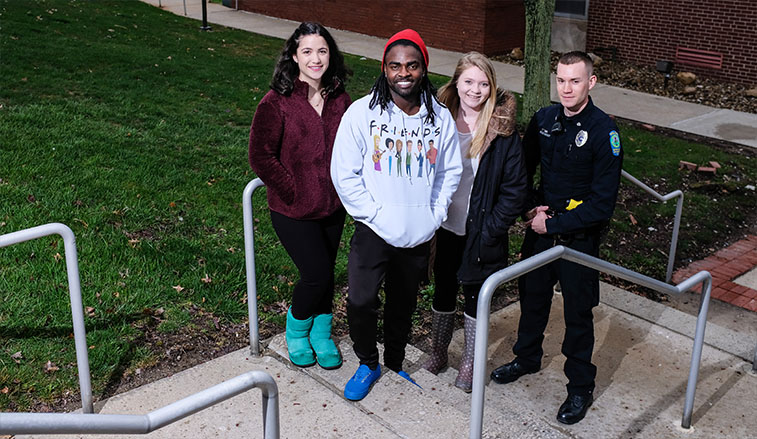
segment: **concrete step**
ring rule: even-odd
[[[560,425],[555,418],[557,410],[566,396],[565,379],[562,369],[565,357],[559,352],[563,334],[562,295],[555,295],[544,345],[545,355],[540,373],[525,376],[513,383],[502,385],[491,382],[487,384],[485,414],[512,413],[514,407],[532,413],[553,428],[579,438],[610,437],[656,438],[665,437],[707,438],[718,437],[740,438],[753,437],[757,427],[754,410],[757,399],[757,378],[748,372],[752,367],[738,354],[755,340],[714,325],[708,325],[707,343],[704,347],[695,401],[692,430],[685,431],[680,427],[693,341],[686,333],[694,331],[696,318],[608,285],[602,285],[603,302],[595,310],[595,337],[594,362],[598,367],[597,385],[594,404],[583,421],[573,426]],[[513,359],[511,348],[515,341],[520,310],[518,302],[492,315],[490,324],[487,375],[494,368]],[[452,370],[439,374],[451,386],[456,375]],[[462,339],[462,329],[454,335],[452,347],[456,353],[461,350],[454,342]],[[629,304],[636,304],[637,316],[615,307],[628,308]],[[657,325],[656,319],[674,329]]]
[[[113,397],[96,407],[96,412],[104,414],[144,414],[251,370],[262,370],[272,375],[278,385],[280,402],[280,430],[282,438],[404,438],[380,424],[377,419],[339,396],[296,368],[291,368],[275,356],[267,355],[258,358],[250,356],[249,349],[242,349],[161,380]],[[200,438],[244,439],[262,436],[262,411],[260,390],[254,389],[146,435],[54,435],[55,438],[77,438],[122,439],[141,437],[153,439]],[[22,438],[51,437],[47,435],[16,436]]]
[[[757,399],[757,380],[747,360],[757,334],[757,327],[749,331],[734,331],[716,324],[708,324],[695,400],[692,429],[684,432],[680,427],[693,340],[695,317],[602,283],[602,302],[595,310],[596,341],[593,359],[598,368],[595,402],[584,421],[567,427],[555,421],[556,412],[566,395],[560,348],[563,332],[562,297],[556,294],[545,340],[542,370],[507,385],[487,383],[483,438],[685,438],[690,439],[755,437],[757,422],[754,412]],[[350,402],[342,397],[343,387],[359,365],[348,339],[340,341],[345,365],[329,372],[316,366],[304,369],[289,366],[283,333],[270,340],[262,358],[253,358],[246,348],[96,404],[99,414],[143,414],[251,370],[264,370],[274,377],[280,390],[281,438],[459,438],[468,436],[471,397],[453,386],[456,372],[452,367],[435,376],[419,367],[426,355],[409,345],[405,369],[423,387],[423,391],[387,369],[364,401]],[[239,438],[259,436],[262,431],[261,397],[255,389],[154,432],[146,438],[209,437]],[[517,303],[492,314],[486,372],[512,359],[511,348],[514,342],[520,309]],[[455,332],[450,349],[450,365],[457,365],[462,347],[462,331]],[[85,437],[127,437],[90,435]]]
[[[454,438],[467,437],[469,429],[470,395],[455,387],[452,382],[448,382],[419,367],[425,356],[423,352],[409,345],[406,350],[406,360],[404,368],[423,389],[413,385],[390,370],[383,368],[382,375],[365,399],[351,403],[377,418],[377,422],[401,437],[425,439],[431,436],[439,438]],[[520,410],[516,405],[496,412],[490,412],[485,418],[484,438],[506,438],[517,437],[561,439],[568,437],[529,412]],[[349,340],[342,340],[339,344],[344,363],[340,369],[326,370],[316,367],[305,368],[301,371],[319,382],[341,396],[345,385],[359,365]],[[267,347],[283,359],[288,357],[283,333],[272,339]],[[383,346],[379,345],[379,352],[383,356]]]

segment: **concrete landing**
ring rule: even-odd
[[[508,410],[517,407],[534,412],[551,425],[579,438],[739,438],[754,437],[757,425],[754,413],[757,396],[757,377],[749,373],[751,365],[744,360],[751,355],[757,333],[757,327],[749,334],[739,334],[714,324],[708,324],[697,388],[691,430],[685,431],[680,428],[692,349],[696,318],[616,288],[602,284],[602,303],[595,310],[595,337],[594,362],[598,367],[597,385],[594,404],[584,420],[574,426],[563,426],[555,420],[556,412],[566,395],[566,380],[562,370],[564,359],[559,350],[563,335],[562,297],[556,294],[544,344],[545,356],[540,373],[525,376],[516,382],[505,385],[487,384],[487,394],[498,394],[499,403],[485,406],[487,411]],[[517,303],[493,315],[490,330],[488,371],[512,359],[511,348],[515,341],[519,311]],[[449,380],[454,379],[454,375],[444,374]]]
[[[696,317],[602,283],[602,303],[595,309],[596,333],[594,361],[598,368],[595,402],[586,418],[577,425],[565,426],[555,420],[556,411],[566,395],[560,344],[563,335],[562,298],[556,294],[544,345],[545,356],[541,371],[506,385],[487,383],[483,438],[533,438],[537,439],[586,438],[679,438],[694,439],[754,437],[757,421],[754,412],[757,399],[757,377],[750,372],[757,327],[738,332],[714,323],[708,323],[692,419],[694,427],[686,432],[680,428]],[[97,406],[100,414],[143,414],[250,370],[264,370],[274,377],[280,389],[281,438],[459,438],[468,436],[471,397],[453,386],[456,372],[452,367],[437,376],[419,368],[426,355],[409,345],[405,368],[424,389],[420,389],[387,369],[364,400],[353,403],[342,398],[343,386],[359,366],[348,339],[340,342],[345,364],[339,369],[327,371],[316,366],[304,369],[289,367],[283,333],[270,340],[262,358],[252,358],[247,348],[213,360],[173,376],[114,397]],[[208,437],[239,438],[260,436],[262,428],[260,391],[252,390],[150,434],[147,438]],[[520,310],[517,303],[493,314],[490,327],[488,371],[510,359]],[[450,349],[452,366],[459,363],[463,330],[456,331]],[[128,436],[90,436],[86,438],[126,437]]]

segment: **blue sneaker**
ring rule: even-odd
[[[369,392],[373,383],[375,383],[381,375],[381,370],[380,365],[377,365],[376,369],[372,370],[366,365],[360,365],[355,373],[345,386],[344,391],[344,397],[349,400],[358,401],[364,398]]]
[[[403,371],[398,372],[398,375],[416,386],[421,389],[423,389],[420,385],[415,382],[409,375],[408,373],[403,370]]]

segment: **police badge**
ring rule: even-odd
[[[580,130],[577,134],[575,139],[575,143],[577,147],[581,147],[586,143],[588,139],[588,135],[587,131],[583,130]]]

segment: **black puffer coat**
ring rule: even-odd
[[[525,164],[522,144],[515,127],[516,100],[510,92],[499,92],[497,106],[490,121],[485,141],[488,145],[481,158],[472,189],[466,225],[466,241],[461,266],[458,272],[458,281],[463,284],[476,284],[483,283],[489,275],[507,266],[508,248],[508,229],[522,213],[527,190]]]

